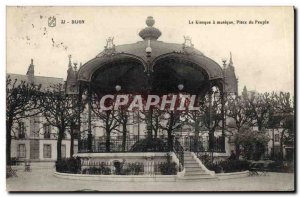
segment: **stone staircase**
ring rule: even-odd
[[[198,161],[194,158],[192,153],[187,151],[185,151],[184,154],[184,162],[185,174],[179,179],[187,181],[192,181],[212,179],[218,179],[206,169],[205,166],[199,164],[199,161],[201,164],[201,161],[199,159]]]

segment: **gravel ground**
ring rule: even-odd
[[[223,180],[203,180],[196,182],[110,182],[94,181],[72,180],[58,178],[53,175],[55,169],[34,169],[30,172],[25,172],[22,170],[18,170],[17,177],[7,179],[7,191],[290,191],[294,190],[294,174],[290,173],[270,173],[266,176],[254,176],[242,178]]]

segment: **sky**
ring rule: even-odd
[[[191,36],[194,47],[221,65],[223,59],[229,60],[229,55],[231,51],[236,74],[239,80],[239,92],[246,86],[250,90],[255,90],[259,92],[281,91],[294,92],[294,19],[292,7],[182,7],[47,7],[7,7],[7,29],[6,34],[7,42],[6,73],[26,74],[31,58],[34,60],[35,74],[39,76],[60,77],[66,79],[68,66],[68,55],[72,54],[72,61],[83,64],[93,58],[103,50],[108,37],[113,36],[115,45],[133,43],[142,40],[138,35],[139,31],[145,27],[145,19],[149,16],[153,16],[155,20],[155,27],[161,30],[162,34],[160,41],[182,44],[184,40],[183,36]],[[220,24],[194,24],[199,21],[226,21],[234,21],[234,25]],[[51,15],[56,17],[56,27],[48,27],[48,19]],[[253,21],[254,24],[237,24],[237,20],[242,21]],[[72,24],[72,20],[84,20],[84,24]],[[264,25],[255,23],[255,21],[269,21]],[[63,19],[66,24],[61,24]]]

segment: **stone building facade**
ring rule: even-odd
[[[12,137],[11,150],[11,157],[16,159],[20,161],[29,160],[33,162],[51,162],[55,161],[57,157],[56,136],[57,132],[56,128],[48,124],[44,117],[42,115],[38,115],[32,117],[20,120],[13,125]],[[14,80],[29,82],[27,83],[41,84],[42,90],[50,87],[51,86],[64,83],[64,79],[60,78],[40,76],[35,76],[33,60],[32,59],[30,64],[26,75],[8,73],[7,76]],[[62,142],[62,157],[70,157],[70,136],[66,134],[65,138]],[[77,141],[75,141],[74,149],[77,153]]]

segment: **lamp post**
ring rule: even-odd
[[[147,67],[146,71],[148,80],[147,87],[147,94],[149,95],[152,89],[152,81],[151,76],[152,78],[151,71],[152,73],[151,63],[151,59],[150,61],[152,50],[151,45],[151,41],[149,38],[148,43],[148,44],[145,50],[147,59]],[[153,110],[152,112],[152,107],[150,106],[147,119],[148,120],[147,129],[147,134],[150,139],[152,136],[152,116]]]
[[[222,151],[225,152],[226,152],[225,147],[225,134],[226,118],[225,103],[225,99],[227,95],[226,94],[225,83],[226,85],[226,59],[224,59],[222,60],[223,64],[223,83],[224,83],[221,94],[221,105],[222,121]]]

